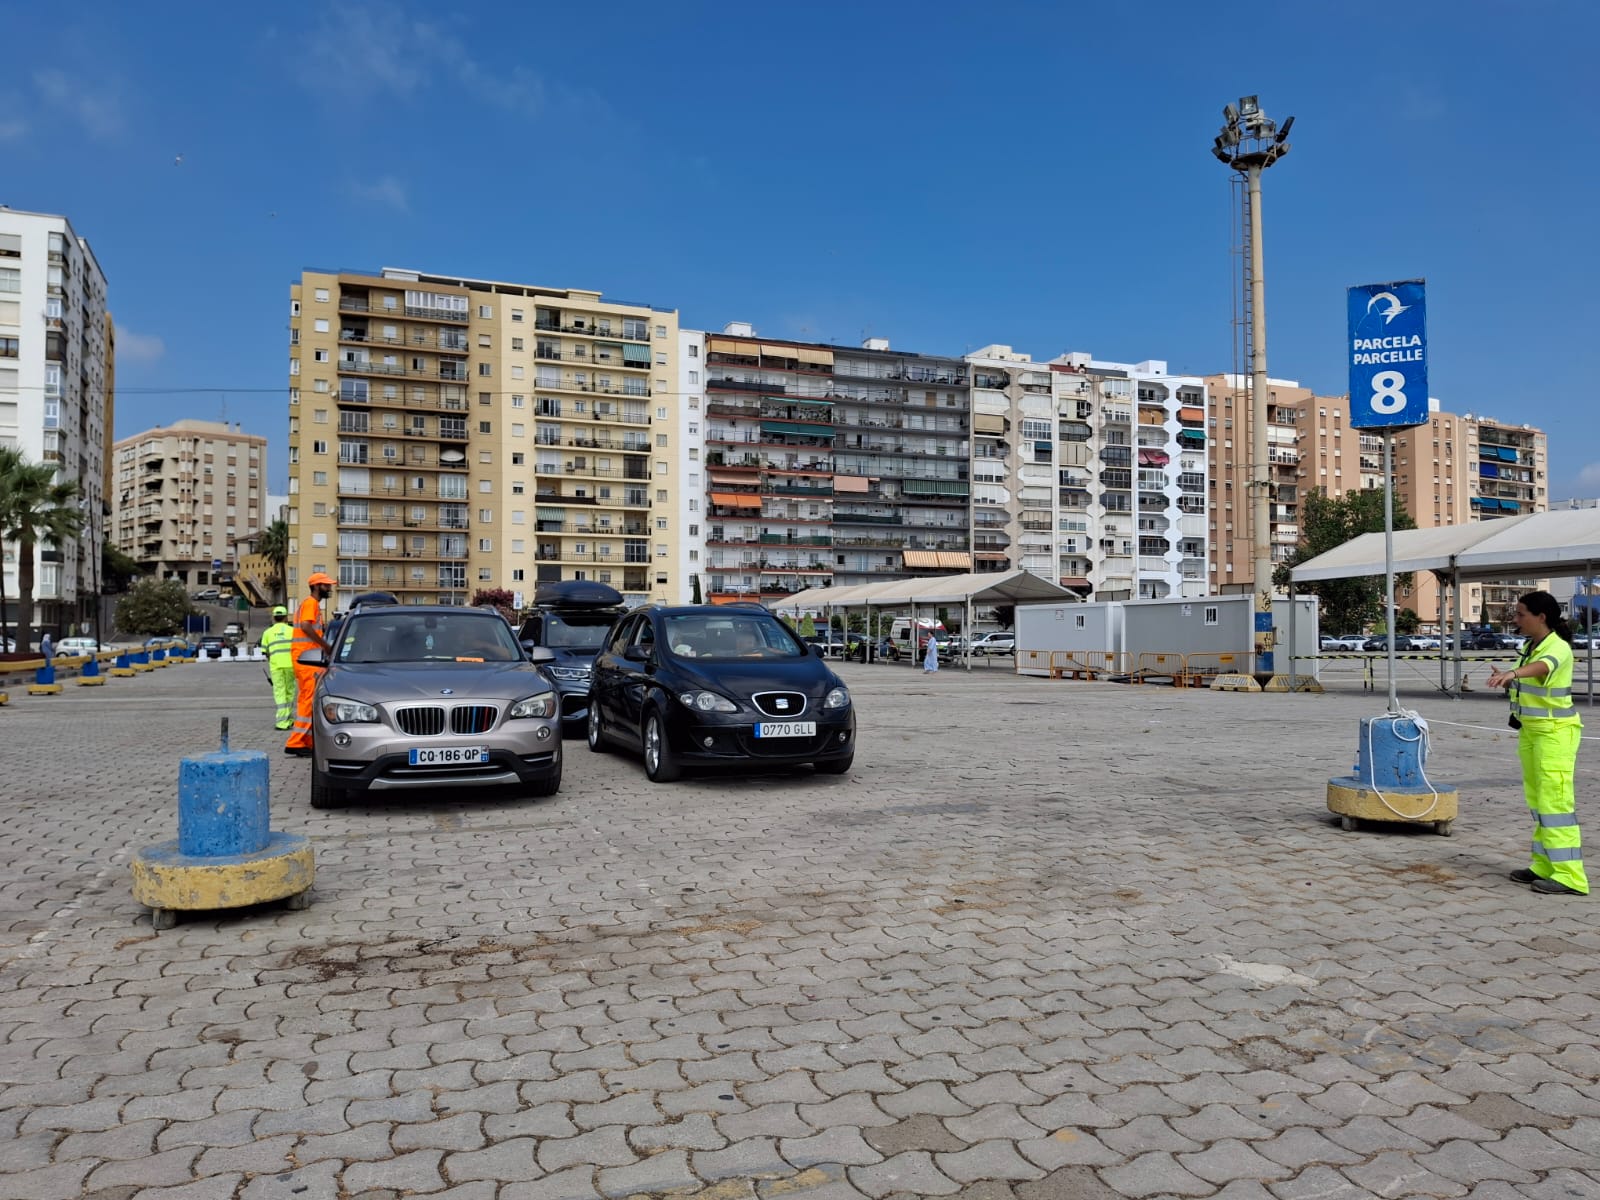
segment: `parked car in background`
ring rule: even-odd
[[[1336,635],[1330,639],[1332,644],[1331,648],[1342,652],[1357,652],[1366,649],[1367,635],[1361,634],[1347,634],[1343,635]]]
[[[219,659],[223,656],[226,645],[225,641],[221,635],[206,634],[201,637],[198,644],[199,652],[210,658]]]
[[[1437,635],[1425,634],[1410,634],[1411,650],[1437,650],[1441,648],[1441,640]]]
[[[626,611],[621,594],[608,585],[590,581],[562,581],[538,585],[532,606],[516,635],[523,648],[530,652],[539,647],[549,648],[555,658],[544,669],[558,690],[564,734],[582,732],[588,717],[588,700],[594,659],[613,624]]]
[[[219,600],[221,595],[220,589],[212,587],[199,590],[192,594],[192,599],[196,601],[205,602],[215,602]]]
[[[563,777],[559,696],[542,668],[555,658],[544,646],[525,652],[500,614],[483,609],[437,606],[380,606],[347,616],[330,662],[316,646],[302,654],[302,664],[323,666],[313,705],[312,808],[335,807],[353,795],[439,787],[458,797],[465,788],[512,787],[534,797],[556,793]]]
[[[55,644],[55,657],[77,657],[94,655],[100,648],[93,637],[68,637]]]
[[[1374,652],[1379,651],[1386,652],[1389,648],[1388,635],[1377,635],[1366,640],[1362,647],[1365,651]],[[1394,638],[1394,647],[1397,652],[1404,652],[1413,649],[1411,638],[1407,635],[1397,634]]]
[[[985,634],[977,638],[972,645],[972,654],[976,656],[1001,655],[1010,655],[1015,653],[1015,634],[1009,631],[998,631]]]
[[[246,634],[245,626],[240,622],[228,622],[224,628],[222,636],[228,644],[235,645],[244,641]]]
[[[851,769],[854,754],[855,718],[849,690],[815,650],[768,612],[748,607],[698,606],[636,608],[617,623],[596,659],[587,726],[589,748],[598,754],[617,746],[642,752],[646,776],[653,782],[669,783],[690,767],[737,767],[751,769],[810,763],[820,772],[839,775]]]

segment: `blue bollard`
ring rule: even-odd
[[[80,676],[84,678],[92,678],[100,676],[100,667],[97,655],[91,654],[84,663],[80,671]]]
[[[1425,790],[1427,786],[1423,772],[1426,757],[1425,740],[1414,721],[1397,715],[1361,719],[1356,766],[1353,774],[1368,786],[1386,790]]]
[[[167,656],[167,650],[163,647],[159,647],[151,651],[151,661],[163,661]]]
[[[119,653],[116,657],[113,663],[113,667],[120,670],[126,670],[130,669],[130,656],[126,653]]]
[[[44,665],[36,669],[35,685],[43,686],[52,685],[56,682],[53,662],[46,659]]]
[[[224,719],[221,750],[200,757],[181,759],[178,802],[178,851],[185,856],[206,857],[253,854],[265,850],[269,841],[269,768],[267,755],[258,751],[231,752],[228,746],[227,723]]]
[[[1355,829],[1361,821],[1430,824],[1436,833],[1448,836],[1458,811],[1458,791],[1451,785],[1428,779],[1425,768],[1427,754],[1424,727],[1412,716],[1391,712],[1378,717],[1361,719],[1356,762],[1349,776],[1331,778],[1327,786],[1327,808],[1338,816],[1345,831]]]

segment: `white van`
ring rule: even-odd
[[[949,635],[942,621],[937,618],[917,618],[916,623],[916,641],[914,647],[912,641],[912,623],[910,617],[900,617],[895,619],[891,628],[890,641],[893,653],[897,656],[914,656],[919,662],[926,652],[928,639],[930,635],[942,643],[948,639]]]

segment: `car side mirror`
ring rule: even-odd
[[[627,661],[641,663],[649,662],[651,655],[649,648],[637,644],[626,647],[623,653],[623,658]]]
[[[810,649],[813,656],[819,658],[825,658],[825,653],[823,647],[816,643],[810,643]]]
[[[540,665],[555,662],[557,657],[549,647],[540,646],[529,643],[527,647],[528,660],[535,664]]]
[[[299,665],[310,667],[324,668],[327,664],[323,652],[314,648],[303,652],[298,661]]]

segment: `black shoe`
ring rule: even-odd
[[[1510,872],[1509,877],[1511,881],[1521,884],[1531,884],[1541,877],[1529,869],[1518,869]]]
[[[299,757],[310,757],[313,751],[309,748],[291,747],[284,747],[284,754]]]
[[[1537,893],[1557,895],[1572,895],[1579,896],[1588,894],[1570,887],[1553,879],[1538,878],[1531,885],[1531,890]]]

